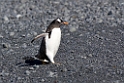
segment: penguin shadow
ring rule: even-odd
[[[28,65],[26,66],[35,65],[44,65],[51,64],[49,62],[45,62],[34,58],[32,57],[27,56],[22,58],[25,62],[25,66]],[[23,64],[23,66],[24,66],[24,65]]]

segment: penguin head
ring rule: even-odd
[[[57,18],[56,21],[61,25],[68,25],[68,22],[66,22],[59,18]]]
[[[48,27],[46,31],[46,32],[50,32],[53,28],[60,28],[61,25],[68,25],[68,22],[66,22],[60,19],[60,18],[56,18],[58,19],[53,20]]]
[[[62,25],[68,25],[68,22],[66,22],[59,18],[56,19],[51,22],[52,25],[55,25],[59,27]]]

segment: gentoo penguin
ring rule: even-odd
[[[61,31],[60,26],[63,25],[68,25],[68,22],[66,22],[60,19],[61,18],[56,18],[58,19],[53,20],[48,27],[45,33],[43,33],[35,37],[31,42],[31,43],[36,39],[40,37],[43,37],[40,48],[38,53],[35,57],[41,60],[42,61],[47,61],[53,63],[55,63],[54,58],[58,50],[60,44],[61,38]]]

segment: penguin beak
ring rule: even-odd
[[[68,22],[61,22],[63,23],[61,24],[68,25]]]

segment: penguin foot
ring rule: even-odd
[[[42,65],[50,64],[51,63],[47,62],[42,61]]]
[[[41,64],[45,65],[46,64],[50,64],[50,62],[45,59],[46,60],[40,59],[41,63]]]

